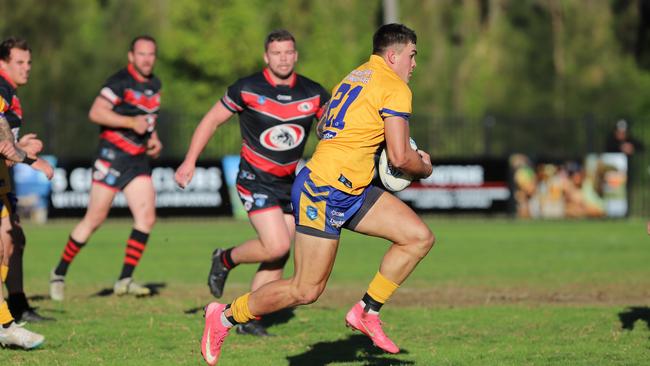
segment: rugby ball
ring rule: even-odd
[[[402,172],[398,169],[394,168],[388,160],[386,149],[383,148],[380,155],[378,163],[378,173],[381,181],[385,188],[393,192],[402,191],[410,185],[413,179],[410,175]],[[414,140],[410,137],[410,143],[413,150],[417,150],[417,146]]]

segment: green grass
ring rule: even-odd
[[[345,232],[329,287],[316,305],[298,308],[269,329],[276,337],[262,339],[233,335],[227,339],[220,365],[641,365],[650,361],[650,283],[650,240],[645,233],[645,223],[639,220],[617,221],[527,221],[432,218],[428,221],[437,237],[437,245],[381,312],[387,332],[404,350],[398,355],[381,354],[367,339],[344,328],[343,317],[348,308],[362,296],[387,246],[383,241]],[[66,284],[66,299],[62,304],[38,297],[47,295],[47,276],[60,255],[74,221],[60,221],[41,226],[27,225],[26,287],[42,314],[57,317],[56,323],[27,325],[46,336],[44,347],[34,351],[0,350],[0,365],[201,365],[199,341],[203,326],[201,312],[186,314],[212,300],[205,284],[212,248],[235,244],[254,235],[248,223],[222,219],[162,220],[158,223],[136,276],[140,282],[164,284],[158,296],[140,299],[93,295],[111,287],[121,267],[125,239],[130,229],[128,221],[110,221],[99,230],[71,267]],[[231,274],[224,299],[229,300],[245,291],[256,266],[240,266]],[[639,307],[631,317],[641,318],[624,331],[619,315],[632,306]]]

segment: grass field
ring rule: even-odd
[[[260,339],[232,334],[227,340],[219,365],[636,365],[650,364],[650,263],[650,240],[645,233],[645,223],[639,220],[617,221],[536,222],[470,219],[427,218],[437,238],[437,245],[382,311],[386,331],[404,351],[396,355],[382,354],[364,337],[345,328],[343,318],[349,307],[362,296],[386,248],[386,242],[344,232],[336,266],[326,291],[318,303],[276,316],[270,330],[276,337]],[[57,322],[27,325],[46,336],[46,343],[36,351],[0,350],[0,365],[202,365],[199,340],[203,329],[202,306],[211,300],[206,284],[210,253],[215,246],[230,246],[254,235],[248,223],[224,219],[172,220],[161,219],[155,229],[136,276],[139,281],[158,286],[159,294],[148,298],[118,298],[108,293],[121,267],[125,240],[130,230],[129,221],[111,221],[101,228],[71,266],[66,284],[66,301],[57,304],[47,299],[48,273],[57,261],[74,221],[59,221],[42,226],[26,225],[28,244],[26,258],[27,294],[43,314],[57,318]],[[255,266],[239,266],[230,276],[224,299],[229,300],[246,290]]]

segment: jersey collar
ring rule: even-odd
[[[0,77],[1,77],[7,81],[14,89],[17,89],[17,84],[15,84],[7,74],[2,70],[0,70]]]
[[[263,73],[264,77],[268,83],[274,87],[278,87],[278,83],[277,85],[273,80],[271,76],[271,72],[268,68],[264,68]],[[290,76],[289,87],[292,88],[295,86],[297,77],[295,72],[293,72]]]
[[[377,66],[383,68],[393,74],[397,75],[388,65],[384,59],[380,56],[376,55],[372,54],[374,55],[371,55],[368,62],[372,65],[376,65]]]
[[[148,79],[139,74],[132,63],[129,63],[127,67],[127,69],[130,75],[138,82],[143,83],[141,82],[146,82]]]

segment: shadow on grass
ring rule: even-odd
[[[412,361],[400,360],[384,352],[378,348],[372,345],[371,341],[364,335],[350,335],[348,338],[331,342],[319,342],[311,346],[309,350],[301,354],[287,357],[290,366],[321,366],[336,362],[351,362],[360,361],[366,366],[412,365],[416,364]],[[408,354],[408,351],[402,349],[398,355]]]
[[[146,283],[142,286],[149,288],[151,292],[149,295],[141,296],[137,296],[138,298],[143,297],[151,297],[156,296],[160,294],[160,289],[165,288],[167,283],[161,282],[156,283]],[[113,288],[105,288],[90,296],[91,297],[104,297],[113,295]]]
[[[44,295],[38,294],[36,295],[32,295],[27,297],[27,299],[31,302],[37,302],[41,301],[48,300],[50,299],[49,295]]]
[[[624,311],[619,313],[618,316],[621,322],[622,328],[626,330],[633,330],[636,322],[639,320],[645,321],[647,327],[650,329],[650,307],[629,307]]]

